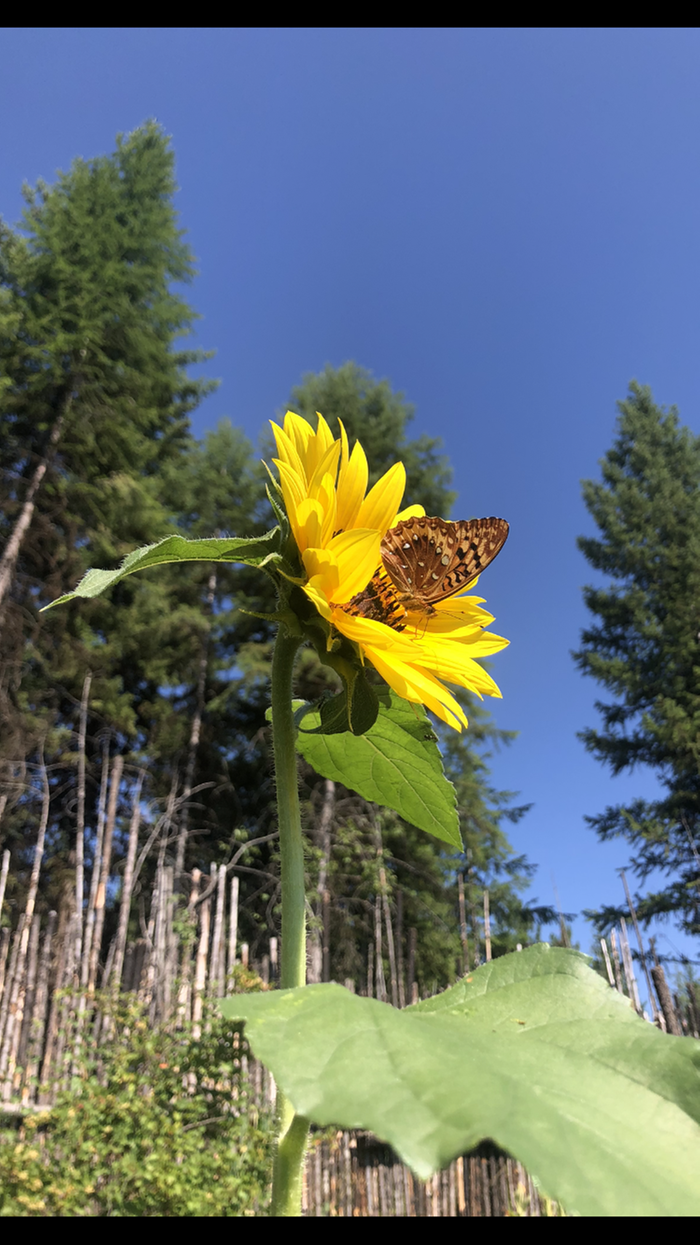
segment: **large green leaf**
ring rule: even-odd
[[[435,734],[423,710],[403,700],[392,692],[386,694],[374,725],[362,735],[310,733],[321,725],[320,713],[316,711],[303,716],[297,738],[297,748],[320,775],[340,782],[366,799],[395,810],[406,820],[452,846],[462,849],[454,788],[445,776]]]
[[[152,545],[145,546],[130,552],[117,570],[89,569],[75,590],[62,596],[44,608],[48,609],[76,598],[89,598],[96,597],[126,576],[155,565],[185,561],[193,561],[241,563],[260,567],[278,558],[279,529],[275,529],[258,538],[216,538],[189,540],[179,535],[171,535]]]
[[[571,1211],[589,1215],[697,1215],[700,1211],[700,1042],[667,1036],[634,1014],[627,1001],[592,971],[579,953],[541,944],[483,966],[446,993],[402,1011],[331,984],[225,1000],[221,1005],[227,1018],[246,1021],[246,1033],[254,1052],[270,1069],[297,1112],[322,1126],[368,1129],[393,1147],[404,1162],[424,1178],[488,1137],[523,1162],[547,1193]]]

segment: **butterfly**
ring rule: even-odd
[[[384,536],[380,548],[382,564],[366,588],[355,596],[346,608],[350,613],[380,621],[398,630],[404,630],[408,611],[430,616],[435,613],[435,605],[467,587],[494,559],[503,547],[509,532],[509,525],[504,519],[493,517],[451,523],[438,517],[412,517],[399,523]]]

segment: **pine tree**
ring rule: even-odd
[[[616,440],[602,461],[602,482],[584,481],[584,500],[601,533],[598,538],[580,538],[578,544],[592,567],[613,579],[609,587],[585,587],[584,600],[597,622],[582,632],[582,646],[574,656],[580,670],[596,679],[611,695],[610,701],[595,704],[602,717],[602,728],[580,732],[586,748],[615,774],[643,765],[655,772],[666,792],[658,799],[617,805],[587,819],[603,841],[624,837],[631,849],[631,867],[642,884],[657,870],[667,878],[665,885],[636,897],[637,913],[647,924],[653,917],[676,917],[688,933],[700,934],[700,611],[700,441],[680,424],[677,410],[657,407],[648,388],[633,384],[627,400],[620,403]],[[607,907],[595,914],[601,929],[616,919],[619,910]]]
[[[314,426],[316,412],[320,411],[329,424],[334,436],[338,436],[338,419],[342,420],[351,441],[358,439],[366,452],[370,469],[369,486],[373,485],[380,476],[399,459],[405,464],[407,475],[405,505],[421,502],[427,514],[448,516],[456,495],[449,488],[452,473],[447,458],[440,452],[441,440],[424,435],[412,440],[407,439],[406,430],[414,415],[414,409],[401,392],[394,392],[386,379],[377,382],[369,371],[351,361],[336,369],[328,365],[320,374],[307,374],[292,392],[289,408],[306,417]]]
[[[2,224],[0,242],[0,480],[4,550],[0,565],[1,627],[0,700],[2,783],[10,802],[1,828],[6,843],[30,846],[25,827],[33,774],[45,756],[53,795],[49,845],[58,860],[64,845],[75,841],[76,735],[85,671],[93,672],[87,737],[88,767],[86,825],[94,825],[103,741],[112,739],[112,749],[128,756],[154,739],[162,714],[160,690],[183,659],[172,592],[154,577],[121,585],[112,599],[39,616],[37,608],[72,586],[88,564],[111,566],[134,547],[157,539],[173,526],[167,499],[163,494],[164,467],[184,454],[189,444],[189,414],[212,385],[189,377],[187,367],[205,356],[179,348],[176,340],[190,331],[196,313],[170,286],[193,276],[192,261],[173,208],[173,153],[161,128],[151,122],[118,141],[115,153],[89,161],[78,160],[55,183],[27,191],[22,233]]]
[[[201,869],[227,852],[237,833],[251,827],[263,813],[261,799],[269,801],[267,745],[263,740],[273,625],[255,615],[275,612],[274,584],[249,568],[224,564],[196,564],[172,568],[169,577],[172,592],[187,615],[185,624],[194,639],[188,664],[179,666],[171,703],[173,735],[168,753],[179,758],[184,802],[179,828],[176,875],[195,860]],[[226,419],[167,470],[166,492],[174,508],[174,521],[190,538],[215,534],[253,535],[269,529],[272,518],[264,489],[265,472],[246,437]],[[209,787],[210,794],[199,799],[197,808],[188,809],[189,794],[195,787]],[[185,843],[196,825],[199,829],[196,844],[188,854]]]
[[[16,685],[28,638],[50,637],[54,669],[56,647],[85,626],[85,610],[77,624],[51,617],[39,623],[35,609],[69,586],[87,563],[109,566],[132,547],[162,535],[168,517],[158,496],[157,476],[164,462],[183,452],[188,437],[188,414],[211,386],[189,378],[186,368],[202,354],[173,349],[175,340],[190,330],[195,313],[169,285],[190,279],[194,270],[173,210],[173,156],[166,137],[153,122],[118,141],[115,155],[87,162],[79,160],[53,185],[26,191],[25,237],[4,227],[0,245],[0,370],[0,438],[5,548],[0,568],[0,608],[5,605],[3,647],[5,687]]]

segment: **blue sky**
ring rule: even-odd
[[[601,846],[582,820],[612,802],[656,791],[654,776],[643,771],[614,780],[584,751],[575,732],[596,722],[596,686],[578,675],[569,656],[587,620],[579,589],[592,576],[574,541],[593,528],[580,499],[580,479],[593,476],[614,435],[616,405],[632,378],[650,385],[658,403],[679,406],[681,419],[698,433],[698,389],[700,38],[699,30],[275,30],[7,29],[2,32],[0,212],[11,223],[19,217],[21,182],[52,179],[73,160],[113,150],[115,136],[154,116],[172,137],[177,159],[178,209],[201,274],[187,295],[201,315],[197,344],[218,351],[207,371],[223,382],[194,418],[198,435],[227,414],[254,439],[304,373],[353,359],[402,390],[417,408],[412,432],[439,435],[453,464],[459,498],[452,517],[499,514],[512,524],[508,545],[479,585],[511,646],[492,663],[504,700],[492,704],[499,725],[520,731],[517,743],[494,759],[494,780],[534,807],[512,833],[513,845],[540,865],[532,894],[552,903],[554,877],[564,910],[577,911],[623,898],[617,870],[627,862],[625,843]],[[659,930],[659,949],[698,951],[670,926]],[[588,951],[591,930],[580,918],[573,932]]]

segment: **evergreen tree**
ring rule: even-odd
[[[88,767],[86,825],[94,824],[103,739],[111,736],[113,750],[128,754],[156,733],[162,709],[159,689],[184,662],[175,600],[158,578],[122,584],[112,599],[39,617],[37,608],[72,586],[87,565],[112,565],[133,547],[160,538],[173,525],[163,492],[164,468],[184,455],[189,443],[189,414],[212,385],[190,378],[186,368],[204,355],[176,347],[176,341],[189,332],[196,313],[170,286],[191,279],[194,269],[173,209],[173,153],[160,127],[151,122],[118,142],[114,155],[78,161],[52,185],[28,190],[22,233],[3,225],[0,237],[0,476],[4,552],[0,564],[2,654],[0,671],[1,791],[9,800],[2,828],[6,844],[27,842],[23,828],[35,771],[44,753],[53,794],[49,846],[56,852],[75,837],[75,738],[85,674],[93,672],[87,739]]]
[[[700,724],[700,441],[681,425],[676,410],[657,407],[648,388],[633,384],[627,400],[620,403],[616,440],[602,461],[602,482],[584,481],[584,500],[600,531],[599,538],[580,538],[578,544],[592,567],[613,579],[610,587],[585,587],[584,600],[597,622],[582,632],[582,646],[574,656],[580,670],[596,679],[612,695],[609,701],[597,704],[603,727],[580,733],[586,748],[615,774],[646,764],[657,774],[666,794],[655,800],[637,799],[586,819],[603,841],[623,837],[631,847],[631,867],[642,884],[657,870],[668,880],[659,888],[636,896],[637,914],[647,923],[654,917],[676,917],[688,933],[700,933],[700,773],[698,768]],[[601,929],[614,921],[622,911],[611,907],[594,914]]]
[[[168,577],[172,593],[188,612],[186,624],[193,638],[189,665],[179,667],[169,702],[172,708],[169,752],[179,763],[185,800],[194,787],[208,787],[210,794],[199,798],[197,808],[183,808],[176,873],[196,862],[200,868],[220,860],[242,831],[248,832],[258,823],[270,801],[265,720],[273,624],[255,615],[275,612],[274,584],[250,568],[229,564],[194,564],[190,567],[175,566]],[[264,489],[265,472],[246,437],[226,419],[168,469],[166,492],[173,506],[174,520],[190,538],[215,534],[252,535],[266,531],[272,520]],[[186,851],[186,838],[193,832],[197,840],[191,852]]]
[[[164,462],[183,451],[188,437],[188,414],[211,386],[188,378],[187,365],[203,355],[174,349],[174,340],[190,331],[195,312],[169,288],[172,282],[189,280],[194,270],[173,210],[173,156],[165,135],[151,122],[117,143],[115,155],[86,162],[78,159],[53,187],[41,183],[35,191],[26,190],[25,237],[4,227],[0,247],[0,371],[0,441],[5,549],[0,567],[0,599],[7,604],[3,650],[6,673],[23,660],[26,638],[38,636],[36,608],[70,585],[86,563],[111,564],[132,547],[163,534],[168,517],[158,498],[158,474]],[[40,625],[55,650],[72,626],[49,618]]]
[[[338,436],[338,419],[342,420],[351,441],[359,440],[366,452],[370,469],[369,487],[400,458],[408,473],[404,505],[420,502],[428,515],[448,516],[456,495],[449,488],[452,473],[447,458],[440,453],[441,439],[423,435],[413,440],[407,439],[406,430],[414,415],[414,409],[401,392],[393,392],[388,380],[376,381],[370,372],[351,361],[336,369],[328,365],[320,374],[307,374],[292,392],[289,408],[306,417],[315,426],[316,411],[320,411],[329,424],[334,436]]]

